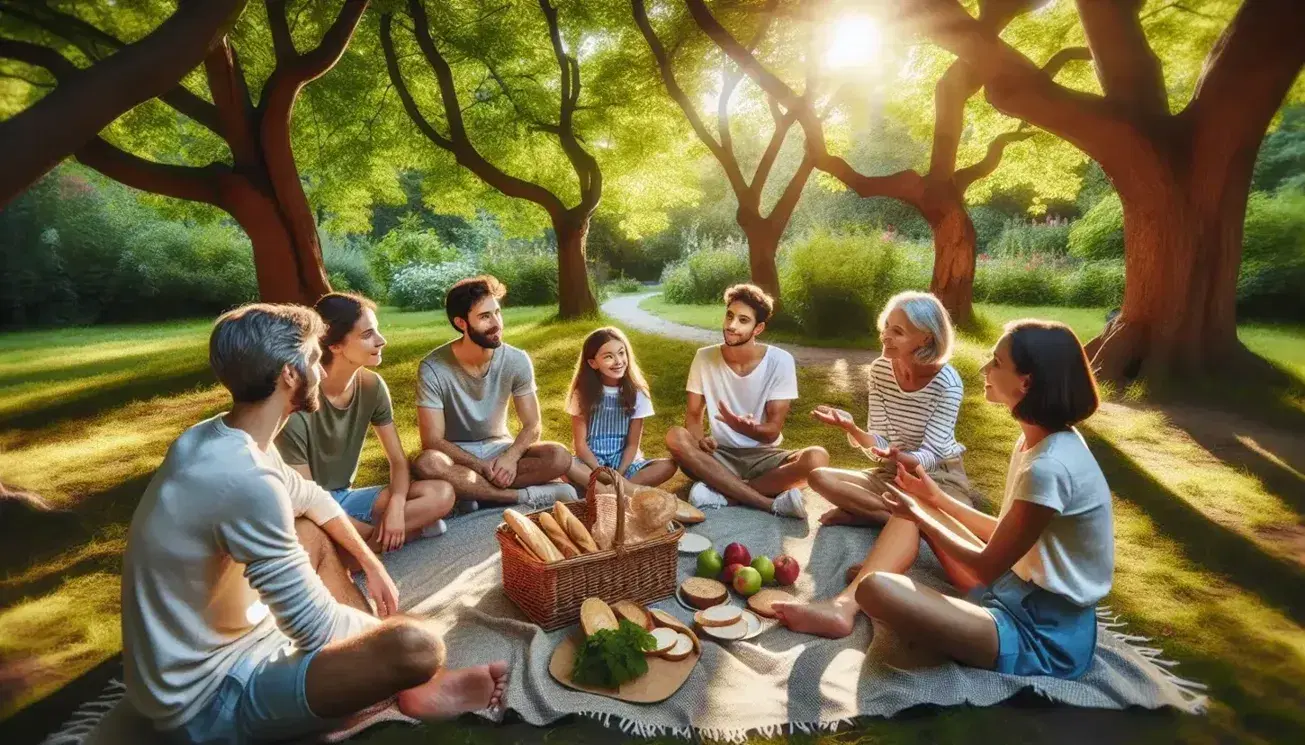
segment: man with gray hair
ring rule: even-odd
[[[499,705],[505,682],[506,662],[447,671],[442,641],[429,624],[398,614],[398,593],[391,578],[329,493],[285,465],[272,442],[292,412],[319,406],[321,320],[312,310],[298,306],[255,304],[234,310],[218,318],[210,338],[210,365],[233,399],[232,410],[189,427],[173,444],[146,489],[130,524],[122,578],[122,636],[128,701],[171,741],[242,744],[295,738],[323,731],[397,694],[399,710],[415,718],[442,718]],[[382,620],[374,617],[336,550],[360,565]]]

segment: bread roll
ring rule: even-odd
[[[636,490],[628,505],[626,528],[626,544],[641,542],[665,533],[669,524],[676,514],[678,500],[673,494],[654,487],[644,487]]]
[[[642,606],[630,600],[620,600],[612,606],[615,613],[619,616],[626,619],[648,631],[652,631],[655,627],[652,617]]]
[[[563,529],[549,513],[541,511],[538,515],[539,526],[545,534],[561,552],[566,559],[581,555],[581,551],[572,543]]]
[[[687,525],[700,523],[705,521],[705,514],[700,510],[684,500],[677,499],[675,515],[675,519],[681,523]]]
[[[586,637],[605,629],[615,630],[620,627],[617,619],[610,606],[599,598],[591,597],[583,601],[580,610],[580,625]]]
[[[504,511],[503,516],[510,528],[515,532],[537,557],[545,563],[550,563],[563,560],[564,556],[535,524],[526,517],[515,510],[509,508]]]
[[[584,525],[564,504],[558,502],[554,504],[553,513],[554,518],[567,534],[573,543],[583,553],[592,553],[597,552],[599,548],[594,539]]]

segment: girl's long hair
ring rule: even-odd
[[[619,340],[625,347],[627,354],[627,369],[619,384],[621,402],[628,414],[634,412],[638,391],[648,395],[649,389],[628,339],[622,331],[614,327],[605,327],[594,330],[585,338],[567,399],[578,401],[578,411],[591,413],[601,400],[603,384],[600,373],[589,365],[588,361],[595,358],[603,346],[613,340]]]

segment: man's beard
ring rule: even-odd
[[[307,375],[301,375],[299,384],[292,397],[293,410],[297,412],[313,413],[319,410],[321,405],[319,393],[320,385],[308,385]]]
[[[728,334],[723,331],[723,341],[726,346],[735,347],[745,345],[753,339],[754,334],[749,334],[745,336],[741,336],[739,340],[731,342]]]
[[[485,349],[495,349],[501,346],[502,342],[501,338],[497,340],[492,339],[487,335],[472,329],[468,333],[470,340],[478,346]]]

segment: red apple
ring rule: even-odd
[[[736,564],[750,565],[752,558],[747,548],[740,543],[736,542],[728,545],[723,555],[724,561],[726,565],[738,563]]]
[[[732,583],[735,576],[739,569],[747,565],[737,563],[727,564],[720,577],[721,581],[728,585]]]
[[[774,575],[776,583],[780,585],[791,585],[795,582],[799,575],[800,567],[797,561],[793,557],[786,555],[782,555],[774,559]]]

